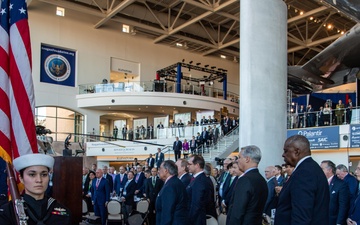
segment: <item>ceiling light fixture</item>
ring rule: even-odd
[[[239,62],[238,61],[236,57],[235,55],[233,61],[235,63]]]
[[[130,26],[129,25],[123,24],[122,27],[122,32],[127,33],[131,32],[130,31]]]
[[[177,48],[178,47],[182,47],[184,45],[180,43],[176,43]]]
[[[59,7],[57,7],[56,10],[56,14],[57,16],[61,16],[64,17],[65,15],[65,8]]]
[[[223,59],[226,59],[226,56],[225,55],[221,55],[219,56]]]

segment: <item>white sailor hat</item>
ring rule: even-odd
[[[50,168],[48,169],[52,169],[54,164],[54,158],[51,156],[39,153],[34,153],[36,154],[29,154],[23,155],[13,160],[13,164],[16,170],[19,171],[28,167],[33,166],[44,166]]]

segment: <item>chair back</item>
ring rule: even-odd
[[[210,215],[206,215],[206,219],[207,217],[206,221],[206,225],[218,225],[218,221],[212,216]]]
[[[227,215],[223,213],[220,213],[218,217],[218,224],[221,225],[226,225],[226,221]]]
[[[140,200],[137,204],[136,209],[136,211],[138,211],[140,213],[147,213],[148,211],[149,205],[149,201],[145,199]]]
[[[135,215],[131,215],[128,219],[128,224],[131,225],[142,225],[144,221],[143,217],[139,214],[133,214]]]
[[[88,213],[88,209],[86,201],[83,199],[82,202],[82,214],[84,214],[84,215]]]
[[[112,200],[108,202],[107,209],[109,214],[120,214],[121,212],[121,206],[120,202],[113,200]]]

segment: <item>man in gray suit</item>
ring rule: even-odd
[[[237,162],[241,171],[245,173],[238,179],[230,201],[226,224],[229,225],[237,224],[248,225],[262,225],[262,215],[268,194],[268,190],[266,180],[259,174],[258,165],[261,159],[261,150],[256,146],[252,145],[241,148]]]

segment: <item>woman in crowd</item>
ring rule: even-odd
[[[323,109],[323,121],[325,126],[331,125],[330,124],[330,114],[332,113],[328,103],[325,103],[325,107]]]
[[[97,176],[96,175],[94,171],[90,170],[89,172],[89,176],[90,180],[89,182],[88,193],[85,195],[84,200],[86,201],[89,213],[90,212],[94,212],[93,207],[91,199],[91,191],[93,179]]]
[[[184,158],[188,158],[189,152],[189,144],[185,138],[184,141],[182,145]]]

